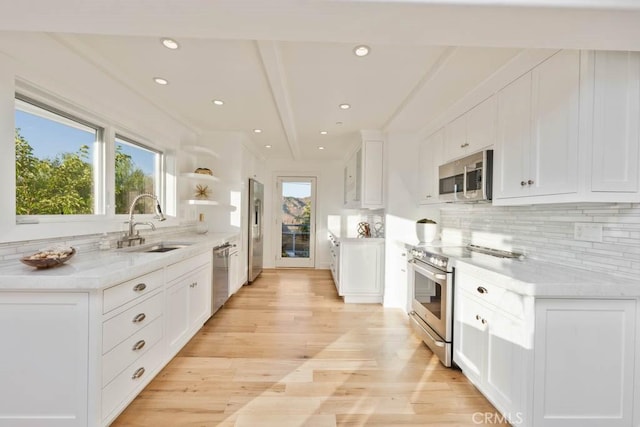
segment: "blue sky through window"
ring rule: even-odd
[[[73,127],[37,116],[20,110],[16,110],[15,115],[15,126],[33,149],[34,155],[41,159],[48,158],[52,159],[62,153],[76,153],[83,144],[89,146],[89,157],[93,156],[93,144],[96,138],[95,131],[91,132]]]
[[[40,159],[52,159],[63,153],[76,153],[82,145],[87,145],[89,149],[89,162],[93,156],[93,144],[96,139],[96,130],[82,125],[72,126],[17,109],[15,109],[15,126],[33,149],[34,155]],[[147,175],[153,175],[155,167],[155,154],[149,151],[122,142],[122,151],[131,157],[134,163]]]
[[[283,196],[288,197],[303,198],[311,196],[311,184],[302,182],[282,182],[283,191]]]

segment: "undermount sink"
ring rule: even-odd
[[[131,252],[156,253],[163,253],[190,246],[190,243],[162,242],[158,243],[143,245],[136,247],[127,248],[126,251]]]

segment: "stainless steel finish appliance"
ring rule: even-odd
[[[448,258],[438,247],[415,246],[410,251],[412,257],[409,261],[409,283],[411,295],[410,314],[411,325],[414,331],[439,358],[445,366],[450,367],[452,363],[453,335],[453,271]]]
[[[492,196],[493,154],[493,150],[485,150],[469,156],[439,166],[439,196],[440,200],[452,202],[467,202],[490,201]]]
[[[222,307],[229,297],[229,255],[232,245],[228,243],[213,248],[213,260],[212,283],[212,315],[214,314]]]
[[[263,267],[263,209],[264,189],[263,184],[251,178],[249,180],[249,192],[248,199],[249,203],[248,248],[248,282],[250,283],[254,281],[262,271]]]

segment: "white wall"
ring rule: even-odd
[[[161,149],[174,149],[182,144],[194,143],[196,136],[194,132],[100,69],[96,65],[85,60],[55,38],[44,34],[22,33],[3,33],[0,39],[0,136],[2,152],[0,167],[0,179],[3,183],[0,192],[0,241],[7,242],[52,237],[92,234],[104,231],[117,231],[121,229],[123,218],[114,216],[98,217],[88,219],[45,224],[15,225],[15,148],[13,143],[14,123],[14,97],[16,80],[27,83],[34,91],[53,96],[64,109],[89,118],[97,124],[105,127],[108,133],[119,132]],[[161,226],[176,226],[179,220],[167,220]]]
[[[327,216],[333,214],[339,214],[343,203],[343,171],[341,162],[326,162],[280,161],[276,160],[267,162],[264,169],[264,179],[259,179],[265,185],[265,231],[264,268],[271,268],[275,267],[275,258],[279,251],[275,223],[275,212],[278,205],[274,205],[277,195],[275,184],[278,176],[316,176],[316,253],[315,266],[319,269],[328,269],[330,264],[327,225]]]

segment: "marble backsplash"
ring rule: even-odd
[[[442,240],[466,244],[471,243],[501,249],[523,251],[527,257],[590,270],[615,274],[636,279],[640,276],[640,204],[564,204],[498,207],[487,204],[463,205],[452,204],[442,207],[440,223]],[[602,242],[576,240],[574,232],[576,223],[598,224],[602,226]]]

